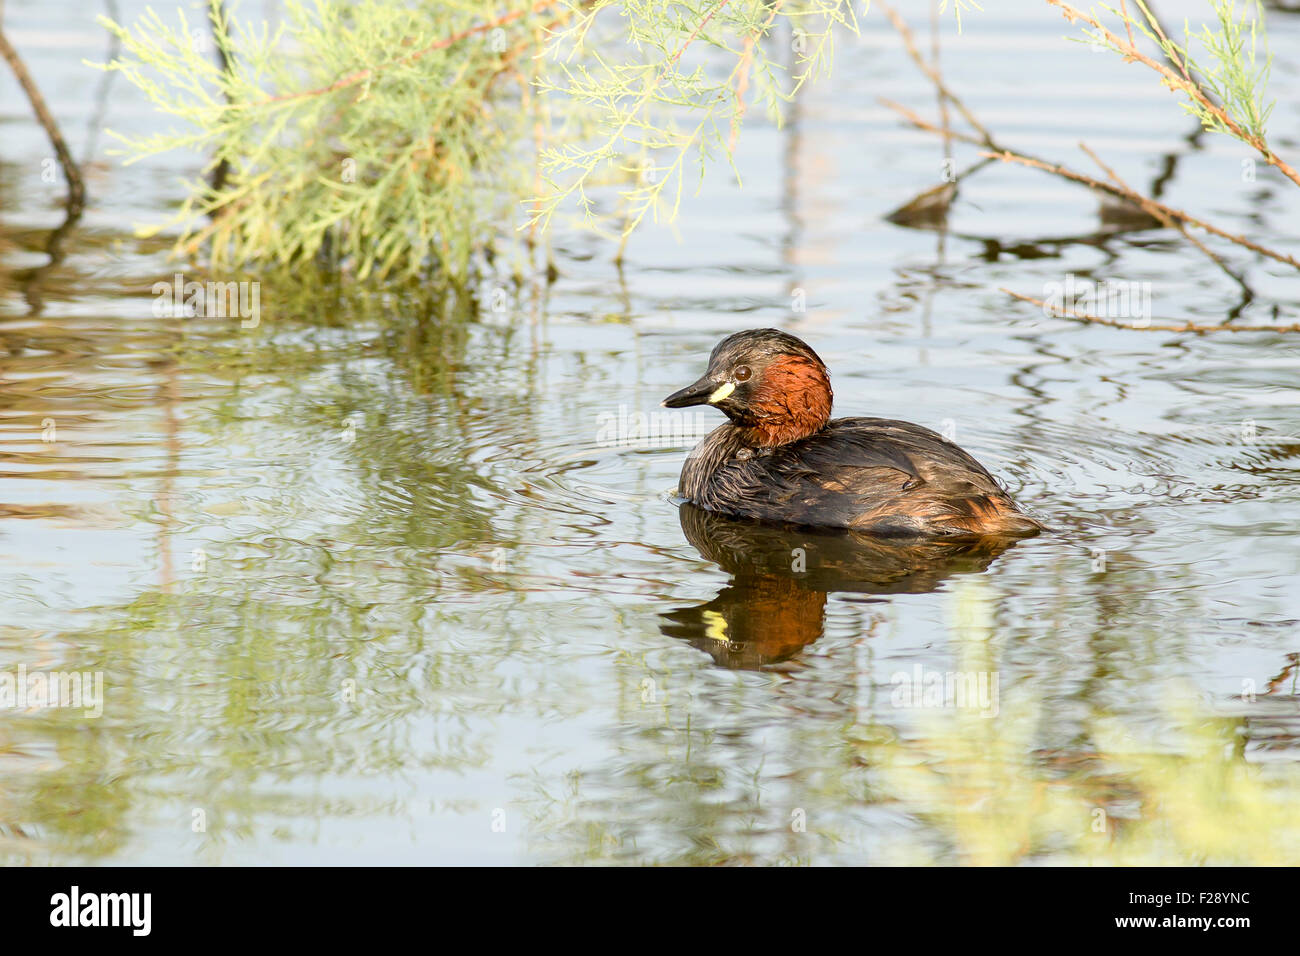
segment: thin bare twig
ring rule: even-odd
[[[1127,0],[1121,0],[1120,6],[1122,18],[1123,18],[1127,29],[1128,39],[1131,45],[1135,45],[1135,39],[1131,20],[1127,5]]]
[[[1062,0],[1046,0],[1047,3],[1060,9],[1069,22],[1081,21],[1091,26],[1128,61],[1140,62],[1160,74],[1170,88],[1184,92],[1217,118],[1234,136],[1259,152],[1269,164],[1275,167],[1295,183],[1300,186],[1300,173],[1274,153],[1263,138],[1245,130],[1218,104],[1213,101],[1190,76],[1184,64],[1180,74],[1149,56],[1108,29],[1097,17],[1081,11]]]
[[[57,124],[36,84],[21,58],[0,25],[0,54],[7,62],[29,101],[36,117],[51,142],[64,173],[68,187],[67,211],[70,217],[77,217],[85,205],[85,189],[83,179]]]
[[[1300,262],[1291,256],[1265,247],[1242,236],[1228,232],[1176,208],[1155,201],[1136,193],[1073,171],[1059,164],[1052,164],[1005,150],[1002,154],[986,153],[981,154],[1040,169],[1087,185],[1127,200],[1139,203],[1143,199],[1170,217],[1225,239],[1259,254],[1299,269]]]
[[[1239,275],[1233,272],[1224,260],[1188,231],[1186,225],[1169,214],[1158,203],[1133,189],[1085,143],[1080,141],[1079,148],[1088,155],[1119,188],[1132,195],[1146,213],[1162,223],[1165,227],[1174,229],[1241,286],[1247,295],[1254,297]]]
[[[1079,145],[1110,178],[1111,182],[1102,181],[1057,164],[1014,152],[998,144],[992,135],[946,86],[936,66],[929,65],[920,54],[905,21],[886,4],[880,5],[902,38],[910,57],[935,86],[942,102],[946,99],[956,106],[976,134],[954,131],[946,121],[940,126],[930,123],[905,106],[884,98],[878,101],[898,113],[915,127],[942,136],[946,143],[953,139],[983,147],[980,153],[986,163],[994,159],[1018,163],[1056,175],[1133,204],[1167,227],[1175,229],[1240,284],[1245,285],[1218,255],[1189,233],[1187,227],[1198,228],[1264,256],[1300,269],[1300,261],[1213,225],[1137,192],[1125,182],[1084,143]],[[1057,308],[1037,299],[1003,288],[1006,294],[1041,306],[1062,316],[1116,328],[1198,333],[1202,334],[1220,330],[1266,332],[1300,332],[1300,324],[1285,326],[1202,325],[1191,322],[1136,326],[1131,323]],[[902,208],[907,209],[932,200],[933,188]],[[1183,64],[1175,60],[1180,69],[1187,72]],[[1060,6],[1059,0],[1047,0]]]
[[[665,66],[664,76],[676,65],[685,51],[703,31],[705,27],[720,10],[729,4],[730,0],[720,0],[702,19],[695,29]]]
[[[1116,185],[1077,172],[1067,167],[999,147],[994,150],[981,150],[981,156],[1020,164],[1047,172],[1140,205],[1145,201],[1175,220],[1205,231],[1264,256],[1300,270],[1300,260],[1258,244],[1240,235],[1227,232],[1182,210],[1167,205]],[[942,129],[899,103],[883,98],[878,98],[881,104],[897,112],[908,122],[919,129],[942,135]],[[982,138],[952,130],[952,137],[970,144],[985,145]]]
[[[966,121],[982,137],[982,144],[992,148],[996,148],[990,133],[966,107],[962,101],[947,87],[936,67],[927,63],[920,53],[910,29],[899,13],[888,5],[881,3],[880,7],[902,38],[906,50],[911,58],[933,83],[940,94],[954,106]]]
[[[756,32],[747,36],[744,42],[740,62],[736,70],[737,76],[735,92],[737,105],[730,124],[728,143],[728,151],[733,153],[738,139],[740,126],[746,111],[745,94],[749,84],[750,71],[756,41],[768,30],[786,0],[775,0],[769,9],[769,17]]]
[[[1287,333],[1300,332],[1300,322],[1288,326],[1276,325],[1204,325],[1191,322],[1176,323],[1167,319],[1161,324],[1151,323],[1137,326],[1132,320],[1126,321],[1102,317],[1057,306],[1044,300],[1023,294],[1001,286],[1000,291],[1012,297],[1038,306],[1061,318],[1070,318],[1089,323],[1128,330],[1149,331],[1186,332],[1205,334],[1216,332],[1254,332]]]

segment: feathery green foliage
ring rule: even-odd
[[[954,0],[953,5],[959,32],[962,26],[962,14],[964,10],[969,10],[982,11],[982,8],[976,0]],[[939,9],[941,14],[946,12],[949,0],[941,0]]]
[[[184,121],[185,129],[136,139],[124,137],[132,162],[171,149],[203,150],[210,158],[208,170],[227,164],[226,182],[217,189],[197,180],[177,218],[186,251],[206,244],[214,267],[246,265],[262,259],[290,263],[327,251],[362,275],[416,270],[431,261],[455,275],[466,272],[480,234],[470,225],[508,214],[501,186],[518,188],[518,165],[502,161],[519,138],[523,119],[506,92],[523,26],[504,36],[469,35],[458,42],[446,42],[481,22],[473,5],[409,6],[366,0],[359,2],[285,0],[285,23],[278,29],[249,26],[212,9],[214,43],[231,52],[228,70],[214,60],[201,23],[196,30],[180,10],[173,26],[151,11],[132,29],[102,20],[122,41],[123,55],[105,67],[122,73],[147,94],[160,111]]]
[[[532,221],[545,225],[566,203],[575,202],[588,225],[599,225],[598,208],[587,189],[620,179],[621,229],[624,238],[652,211],[655,219],[672,221],[680,206],[692,160],[701,179],[707,163],[718,156],[731,157],[749,101],[759,104],[771,119],[780,122],[780,105],[814,77],[830,70],[836,26],[858,31],[852,3],[845,0],[734,2],[727,0],[684,0],[666,5],[655,0],[599,0],[565,30],[558,31],[547,54],[555,67],[543,74],[539,87],[585,120],[580,134],[563,137],[542,150],[539,161],[547,185],[531,210]],[[789,56],[781,43],[769,41],[780,18],[789,22]],[[611,6],[620,10],[619,20],[607,18],[603,29],[595,28],[596,16]]]
[[[1264,101],[1273,56],[1267,50],[1263,8],[1258,0],[1253,4],[1253,16],[1248,17],[1252,4],[1244,4],[1239,18],[1234,18],[1235,0],[1215,0],[1214,7],[1219,23],[1218,33],[1203,25],[1199,40],[1214,65],[1208,68],[1194,61],[1188,53],[1192,40],[1190,28],[1185,26],[1187,41],[1182,47],[1171,46],[1188,62],[1191,70],[1200,75],[1205,86],[1224,106],[1225,110],[1251,135],[1263,139],[1268,118],[1274,104]],[[1223,132],[1230,132],[1215,115],[1196,108],[1197,104],[1185,104],[1208,128]],[[1257,59],[1257,50],[1261,40],[1264,47],[1262,66]]]
[[[1142,16],[1109,7],[1104,8],[1140,31],[1158,46],[1165,57],[1181,74],[1199,86],[1247,136],[1251,145],[1258,148],[1264,141],[1266,124],[1273,107],[1265,98],[1272,58],[1267,49],[1263,9],[1260,0],[1245,0],[1239,12],[1236,0],[1208,0],[1219,29],[1203,23],[1197,33],[1188,21],[1184,21],[1184,41],[1181,45],[1168,36],[1144,0],[1134,0]],[[1198,118],[1206,129],[1241,138],[1224,120],[1223,116],[1190,94],[1181,105],[1187,111]],[[1098,30],[1084,30],[1091,41],[1116,49]]]
[[[208,23],[192,24],[181,10],[172,24],[151,11],[131,28],[102,20],[121,39],[123,54],[103,68],[121,72],[182,128],[124,140],[131,162],[180,148],[201,153],[210,178],[193,181],[171,227],[180,229],[179,252],[207,255],[212,269],[319,260],[358,275],[440,275],[461,283],[486,270],[499,251],[531,251],[558,214],[624,241],[647,218],[673,220],[688,190],[717,159],[732,160],[743,118],[751,107],[780,122],[783,103],[830,67],[837,30],[858,31],[853,0],[484,0],[391,5],[381,0],[285,0],[284,22],[276,30],[229,15],[213,0]],[[1165,80],[1187,92],[1185,107],[1210,128],[1243,138],[1274,162],[1263,133],[1272,107],[1263,100],[1271,58],[1256,51],[1263,40],[1262,10],[1238,10],[1235,0],[1209,0],[1219,28],[1186,29],[1183,45],[1169,39],[1143,0],[1135,0],[1141,13],[1105,8],[1155,41],[1174,67]],[[952,0],[959,27],[963,10],[980,9],[976,0]],[[1116,49],[1117,36],[1095,29],[1088,38]],[[1193,86],[1212,99],[1209,107],[1188,90]]]
[[[122,137],[132,162],[176,148],[202,151],[223,182],[195,181],[176,219],[183,253],[208,249],[213,268],[246,267],[268,259],[289,264],[323,256],[360,276],[438,273],[463,282],[494,247],[527,228],[530,239],[562,209],[574,206],[585,224],[598,227],[617,217],[624,238],[652,209],[658,219],[675,216],[693,159],[699,172],[716,156],[730,156],[749,99],[779,121],[779,104],[829,65],[835,26],[857,29],[851,0],[528,0],[392,5],[376,0],[288,0],[281,28],[252,27],[213,4],[210,20],[215,46],[228,55],[228,67],[220,66],[182,11],[173,25],[151,12],[131,28],[103,21],[122,41],[123,54],[103,68],[119,71],[185,128],[141,138]],[[793,55],[789,58],[773,33],[786,20]],[[619,198],[599,209],[592,190],[610,189]]]

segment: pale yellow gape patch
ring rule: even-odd
[[[715,404],[729,396],[735,389],[734,383],[726,382],[714,391],[707,400],[709,404]]]

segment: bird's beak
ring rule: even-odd
[[[735,386],[728,382],[719,384],[707,374],[698,381],[672,394],[661,402],[662,407],[676,408],[708,404],[715,404],[723,400],[734,391]]]

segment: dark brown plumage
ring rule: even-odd
[[[668,408],[712,403],[731,420],[708,435],[689,455],[680,476],[679,493],[700,508],[737,517],[811,527],[848,528],[879,535],[912,536],[1032,535],[1043,529],[1041,524],[1021,511],[996,481],[974,458],[934,431],[906,422],[872,418],[829,419],[833,397],[825,364],[805,342],[779,330],[765,329],[732,334],[713,350],[706,375],[663,401]]]

